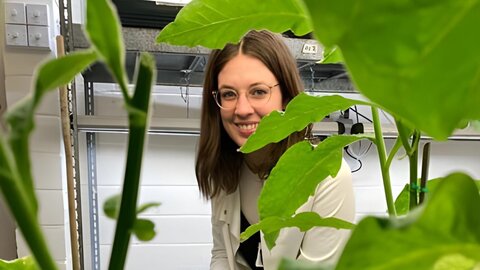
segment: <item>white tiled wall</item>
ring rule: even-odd
[[[209,252],[211,248],[210,219],[210,205],[199,196],[194,173],[194,160],[197,137],[149,135],[147,143],[142,174],[139,203],[160,202],[160,206],[144,212],[141,216],[152,220],[156,226],[157,235],[153,240],[146,243],[141,242],[133,236],[127,262],[127,269],[159,269],[156,262],[161,263],[163,269],[208,269],[209,259]],[[120,185],[122,181],[125,161],[127,134],[97,134],[96,148],[97,170],[97,189],[98,201],[102,204],[108,197],[121,192]],[[115,222],[105,217],[101,209],[99,218],[100,230],[101,269],[106,269],[115,229]],[[88,215],[86,211],[87,195],[82,198],[84,205],[84,217]],[[86,158],[82,158],[80,162],[86,162]],[[82,177],[82,181],[86,181],[86,177]],[[90,252],[87,247],[86,253]]]

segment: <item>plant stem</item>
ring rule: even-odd
[[[0,188],[4,195],[5,199],[11,210],[11,212],[15,218],[20,229],[40,269],[49,270],[54,270],[58,268],[50,253],[37,218],[35,207],[32,203],[32,199],[29,198],[30,194],[22,188],[18,172],[15,172],[13,164],[11,160],[12,155],[7,155],[7,149],[1,137],[0,140],[0,162],[1,166],[0,171]]]
[[[391,163],[392,162],[395,155],[397,153],[401,146],[401,141],[397,136],[397,138],[394,145],[391,150],[389,154],[386,162],[385,167],[389,170]]]
[[[417,206],[418,204],[418,190],[414,188],[412,188],[418,186],[418,142],[420,139],[420,135],[418,131],[414,131],[412,141],[412,145],[410,153],[408,153],[409,158],[410,176],[410,205],[409,209],[411,210]]]
[[[383,178],[384,190],[387,204],[388,212],[390,216],[396,216],[396,211],[393,199],[390,177],[389,172],[389,168],[387,163],[387,159],[385,143],[383,137],[380,120],[378,113],[378,109],[372,105],[371,109],[372,113],[372,118],[374,127],[375,137],[380,162],[382,177]]]
[[[27,132],[25,134],[21,134],[16,130],[12,129],[12,130],[8,141],[12,151],[16,166],[16,170],[18,171],[21,182],[17,183],[22,186],[22,188],[27,194],[26,198],[31,205],[35,215],[38,213],[38,204],[34,189],[33,179],[31,171],[31,165],[29,149],[29,137],[27,134],[30,134],[31,130],[32,129],[22,130],[19,132]],[[33,115],[35,113],[33,111],[29,114]],[[10,123],[13,127],[14,123]],[[25,121],[30,122],[30,119]]]
[[[136,87],[134,95],[132,99],[127,101],[127,108],[129,116],[129,137],[127,159],[121,202],[109,266],[109,270],[119,270],[124,268],[130,238],[136,219],[137,212],[136,211],[142,160],[145,140],[146,136],[147,120],[151,86],[155,76],[153,69],[155,65],[152,57],[142,53],[138,70],[138,75]]]

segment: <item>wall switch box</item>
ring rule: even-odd
[[[48,26],[48,16],[47,5],[31,4],[27,4],[26,6],[26,10],[27,24],[30,25],[35,25]]]
[[[49,38],[48,27],[46,26],[36,26],[28,25],[28,46],[32,47],[49,48]]]
[[[6,32],[5,30],[6,38],[6,45],[15,46],[28,46],[27,39],[27,30],[26,25],[6,24]]]
[[[5,23],[18,24],[25,24],[26,20],[25,7],[23,3],[5,3]]]

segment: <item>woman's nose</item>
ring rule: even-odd
[[[246,95],[239,95],[236,105],[235,109],[235,113],[238,115],[246,115],[250,114],[254,112],[254,108],[251,105]]]

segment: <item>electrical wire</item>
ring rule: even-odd
[[[350,153],[348,149],[349,149],[349,146],[347,146],[346,148],[345,146],[345,151],[349,157],[350,156],[353,159],[357,161],[359,165],[359,167],[353,170],[350,171],[353,173],[358,172],[363,166],[363,165],[362,161],[358,158],[354,156]]]
[[[371,123],[373,123],[373,121],[369,118],[362,114],[358,112],[358,110],[352,108],[352,107],[348,108],[353,111],[360,116],[366,120]]]

